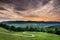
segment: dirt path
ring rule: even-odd
[[[35,37],[35,35],[31,34],[29,34],[31,36],[24,36],[27,37]],[[28,34],[26,32],[23,32],[23,34]]]
[[[9,35],[17,36],[26,37],[34,37],[36,36],[32,34],[26,35],[25,36],[26,32],[25,33],[24,31],[22,35],[18,34],[13,34],[2,32],[0,32],[1,33]]]

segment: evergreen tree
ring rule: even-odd
[[[11,31],[16,31],[16,28],[13,26],[12,26],[8,29]]]

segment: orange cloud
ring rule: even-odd
[[[0,6],[1,8],[0,8],[0,18],[2,20],[4,19],[4,20],[24,20],[24,21],[60,21],[60,6],[58,5],[56,6],[56,4],[58,4],[58,1],[55,2],[54,0],[50,0],[51,1],[43,0],[44,1],[34,0],[33,2],[32,0],[30,1],[30,0],[29,1],[26,0],[24,1],[24,0],[21,0],[21,2],[20,1],[17,1],[17,0],[13,1],[11,0],[14,3],[11,3],[9,4],[8,3],[6,4],[4,3],[4,5],[0,4],[1,6]],[[2,7],[3,7],[3,10],[1,10]],[[25,2],[23,3],[23,2]],[[45,3],[47,3],[45,4]],[[53,4],[55,4],[53,5]],[[39,2],[39,3],[38,3]],[[56,3],[56,4],[55,3]],[[54,6],[55,5],[55,6]],[[55,6],[56,6],[56,7]]]
[[[33,18],[31,17],[28,17],[24,18],[24,20],[33,21],[60,21],[60,18],[48,17],[37,17]]]

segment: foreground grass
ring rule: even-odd
[[[0,28],[0,40],[60,40],[60,36],[58,35],[46,33],[40,32],[14,32],[10,33],[12,32],[9,33],[5,32],[5,28],[4,30]],[[33,35],[36,37],[27,37],[25,36],[30,36]],[[23,35],[21,36],[17,36],[19,35]],[[12,35],[13,33],[14,35]],[[16,33],[17,35],[15,35]]]

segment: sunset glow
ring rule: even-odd
[[[60,21],[60,10],[59,1],[55,0],[46,0],[42,1],[38,0],[32,1],[34,0],[28,1],[30,0],[26,1],[28,0],[25,1],[21,0],[22,1],[17,0],[19,1],[15,0],[16,1],[12,0],[14,1],[11,0],[11,3],[9,3],[1,2],[0,6],[1,5],[0,7],[0,19],[3,20],[17,20],[30,21]],[[1,10],[1,9],[5,9],[3,10]],[[57,5],[57,6],[56,7],[56,5]]]

